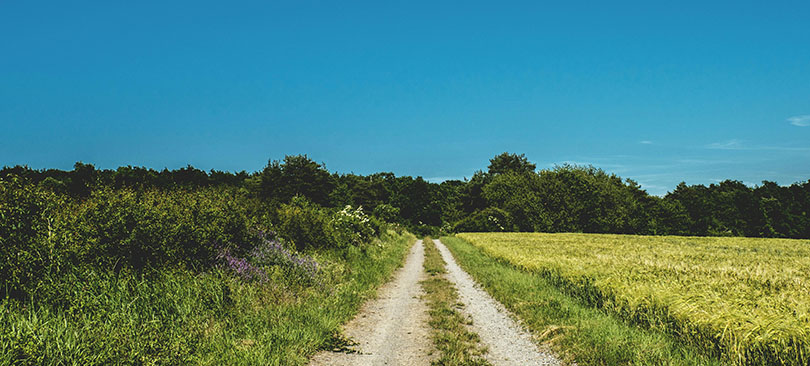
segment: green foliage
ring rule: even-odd
[[[323,287],[289,287],[274,276],[272,281],[264,283],[243,281],[225,271],[212,269],[201,274],[185,270],[167,270],[146,275],[95,269],[77,269],[55,279],[54,285],[62,289],[67,304],[52,304],[41,299],[26,301],[0,301],[0,365],[103,365],[120,364],[181,365],[194,364],[217,365],[306,365],[309,356],[329,343],[340,328],[393,272],[400,265],[415,238],[409,234],[398,235],[388,232],[366,251],[355,250],[342,253],[325,251],[318,254],[325,273]]]
[[[302,196],[319,205],[327,205],[329,201],[329,196],[334,188],[334,183],[330,173],[326,170],[324,165],[314,162],[305,155],[298,155],[294,156],[288,155],[281,161],[270,161],[261,173],[260,193],[263,198],[286,203],[296,196]]]
[[[521,174],[534,173],[536,165],[528,161],[524,154],[517,155],[505,152],[492,158],[488,167],[488,171],[490,175],[495,175],[509,173]]]
[[[85,164],[81,162],[76,162],[72,173],[66,184],[68,193],[75,197],[87,197],[90,193],[95,185],[98,177],[98,173],[92,164]]]
[[[375,207],[372,213],[372,215],[386,222],[397,222],[400,216],[400,210],[396,207],[392,206],[388,204],[380,204]]]
[[[753,190],[738,181],[727,180],[717,184],[713,184],[707,187],[702,185],[688,186],[683,183],[679,184],[674,191],[667,195],[666,200],[678,203],[687,215],[680,230],[695,235],[734,236],[784,236],[802,237],[797,232],[791,233],[789,228],[785,234],[780,230],[774,230],[773,221],[768,219],[769,214],[781,215],[783,219],[787,219],[787,213],[783,206],[778,211],[774,211],[774,203],[781,201],[772,199],[772,193],[780,194],[781,187],[765,182],[766,187]],[[792,206],[796,203],[802,204],[801,200],[797,202],[790,202],[786,200],[785,203]],[[797,226],[789,225],[795,227],[801,227],[800,223],[796,222]]]
[[[373,237],[383,228],[379,223],[373,223],[373,219],[366,215],[361,207],[353,208],[349,204],[342,209],[333,214],[331,224],[337,236],[338,242],[356,246],[361,246],[370,242]]]
[[[279,247],[256,252],[253,227],[274,227],[285,212],[277,212],[275,206],[250,197],[245,191],[225,185],[212,188],[158,190],[142,188],[110,189],[98,176],[86,197],[70,198],[54,193],[60,181],[50,176],[37,186],[9,176],[0,180],[0,272],[4,295],[0,302],[0,364],[38,365],[43,364],[302,364],[321,344],[326,344],[363,301],[397,267],[413,237],[406,233],[385,233],[386,224],[365,215],[361,209],[328,210],[301,198],[282,209],[301,208],[296,219],[299,228],[323,227],[330,243],[314,252],[321,264],[317,281],[295,281],[289,267],[318,265],[313,260]],[[268,273],[263,281],[247,281],[232,271],[222,271],[217,259],[221,253],[265,254],[264,261],[255,263]],[[203,176],[198,171],[186,169],[188,185]],[[267,255],[280,253],[289,262],[287,267]]]
[[[544,171],[540,173],[541,183],[540,194],[543,198],[542,204],[546,211],[550,225],[543,231],[562,232],[610,232],[621,233],[634,232],[629,219],[634,208],[633,198],[630,191],[633,185],[625,185],[620,178],[614,175],[610,175],[599,169],[591,167],[582,167],[563,165],[549,171]]]
[[[0,279],[4,287],[0,289],[0,295],[6,294],[17,297],[27,293],[39,279],[48,266],[53,264],[50,259],[55,258],[52,237],[53,212],[63,203],[57,197],[30,184],[26,184],[14,175],[4,180],[0,180]]]
[[[148,267],[202,267],[211,265],[219,248],[233,246],[237,249],[249,246],[253,240],[248,232],[253,223],[241,196],[232,189],[205,189],[192,192],[182,191],[163,192],[159,191],[140,192],[127,189],[115,190],[104,189],[95,191],[87,200],[76,205],[75,212],[66,213],[60,223],[60,233],[64,238],[67,249],[82,263],[104,268],[127,266],[137,269]]]
[[[188,166],[179,169],[158,171],[141,167],[120,167],[115,170],[98,170],[93,165],[77,162],[72,171],[35,170],[22,166],[0,168],[0,179],[13,174],[48,191],[84,200],[97,188],[129,188],[137,191],[187,189],[210,187],[237,187],[261,200],[261,204],[249,203],[271,216],[278,206],[300,195],[321,206],[335,208],[362,206],[368,212],[375,213],[378,206],[387,205],[376,216],[388,222],[395,222],[415,232],[426,234],[451,229],[454,224],[489,207],[505,210],[512,216],[515,230],[524,231],[743,236],[810,238],[810,181],[783,186],[768,181],[753,189],[737,181],[726,180],[718,184],[688,186],[682,183],[662,199],[648,194],[636,183],[592,167],[564,165],[536,172],[536,166],[523,155],[504,153],[491,158],[487,171],[476,171],[469,180],[430,183],[420,177],[396,176],[392,173],[376,173],[367,176],[331,173],[305,155],[287,156],[281,161],[270,161],[261,173],[204,171]]]
[[[513,231],[514,227],[511,215],[507,211],[497,208],[489,207],[461,220],[453,226],[453,232],[496,232]]]
[[[238,251],[252,245],[255,239],[249,232],[261,219],[259,215],[249,212],[246,198],[233,189],[204,189],[196,191],[145,191],[97,189],[82,201],[75,201],[16,179],[0,180],[0,254],[4,258],[0,263],[0,277],[3,281],[2,292],[17,297],[40,293],[51,293],[55,288],[43,282],[74,265],[119,270],[123,268],[139,269],[192,268],[202,269],[211,266],[219,249],[230,248]]]
[[[488,203],[483,194],[484,187],[492,180],[492,176],[479,170],[475,172],[469,181],[460,188],[461,192],[460,196],[462,209],[468,213],[472,213],[488,207]]]
[[[403,177],[398,180],[396,188],[396,192],[391,203],[400,209],[400,213],[408,222],[413,230],[422,231],[427,227],[435,227],[441,225],[441,205],[436,201],[438,189],[437,185],[431,183],[420,177],[413,178],[409,177]]]
[[[379,221],[366,215],[361,207],[355,208],[347,206],[337,211],[320,207],[302,196],[295,196],[289,204],[282,204],[277,211],[278,222],[275,228],[280,236],[290,241],[299,250],[308,250],[330,248],[346,248],[350,246],[363,246],[369,243],[373,237],[377,235],[385,229],[386,225]]]
[[[512,231],[516,229],[520,231],[538,231],[547,230],[551,224],[548,217],[551,213],[546,212],[542,196],[540,195],[542,183],[541,177],[533,173],[522,173],[508,172],[496,176],[490,183],[483,187],[483,195],[492,205],[508,215],[509,222],[502,221],[494,225],[489,223],[487,228],[493,228],[498,230],[479,230],[482,231]],[[477,216],[481,214],[474,214],[471,218]],[[513,222],[515,227],[511,227]],[[502,214],[498,216],[506,216]]]
[[[326,210],[301,196],[292,197],[290,204],[282,204],[278,210],[278,222],[276,226],[279,235],[288,240],[299,250],[305,250],[321,248],[335,248],[346,247],[348,243],[340,242],[332,224],[332,215]]]
[[[86,198],[92,190],[98,187],[127,188],[139,190],[186,188],[218,187],[225,186],[234,187],[242,185],[249,176],[245,171],[234,173],[213,170],[207,172],[188,166],[174,170],[165,169],[160,171],[143,167],[122,166],[114,170],[105,170],[97,169],[91,164],[77,162],[72,171],[65,171],[54,169],[34,170],[24,166],[5,167],[0,170],[0,179],[13,175],[17,176],[28,182],[39,185],[56,193],[71,195],[78,198]]]
[[[64,296],[63,302],[55,306],[39,298],[25,302],[12,301],[0,303],[0,364],[35,365],[77,364],[88,365],[117,364],[178,364],[191,357],[205,337],[206,321],[233,309],[232,282],[217,272],[200,276],[185,272],[163,272],[147,278],[126,273],[115,274],[104,270],[76,270],[54,280]]]

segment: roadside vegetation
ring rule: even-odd
[[[807,281],[810,264],[810,242],[803,240],[746,238],[669,237],[581,234],[523,234],[519,233],[487,234],[458,234],[488,255],[539,275],[564,292],[579,299],[584,303],[615,315],[630,323],[669,334],[706,354],[718,357],[732,365],[804,365],[809,362],[810,346],[810,286]]]
[[[431,363],[436,366],[481,366],[490,365],[483,356],[487,351],[480,343],[479,336],[467,328],[472,321],[458,310],[464,305],[459,302],[457,291],[451,282],[446,279],[445,263],[430,236],[424,239],[425,255],[424,268],[429,278],[421,282],[429,308],[430,318],[429,323],[433,330],[433,340],[440,355]]]
[[[440,239],[450,249],[459,265],[490,293],[497,300],[503,304],[527,326],[540,344],[549,347],[566,362],[582,365],[676,365],[713,366],[725,365],[719,359],[705,355],[662,332],[638,327],[600,309],[595,308],[575,296],[567,294],[541,275],[515,266],[506,261],[486,255],[481,249],[458,237],[448,236]]]
[[[96,184],[87,191],[76,195],[53,190],[15,177],[0,180],[0,272],[0,364],[30,365],[187,364],[304,364],[317,349],[340,347],[340,325],[351,318],[364,300],[400,266],[415,237],[402,229],[365,213],[360,207],[326,208],[298,195],[285,202],[263,200],[250,191],[226,185],[210,187],[154,189],[118,188]]]

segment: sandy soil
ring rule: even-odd
[[[428,320],[427,306],[421,298],[423,293],[418,282],[426,276],[423,269],[424,249],[421,239],[412,247],[403,267],[398,270],[391,281],[380,288],[378,298],[365,304],[356,318],[349,322],[344,328],[344,334],[358,344],[353,347],[358,353],[320,352],[313,357],[309,365],[412,365],[416,366],[429,365],[434,351]]]

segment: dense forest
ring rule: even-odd
[[[96,169],[92,164],[76,163],[72,171],[31,169],[23,166],[6,167],[0,171],[0,179],[7,181],[13,177],[38,190],[47,191],[74,200],[86,199],[98,191],[125,189],[138,192],[227,188],[274,208],[295,200],[325,208],[362,207],[365,212],[383,221],[398,223],[419,234],[468,231],[519,231],[731,236],[810,238],[810,181],[783,186],[767,181],[756,187],[749,187],[739,181],[729,180],[707,186],[680,184],[663,197],[650,195],[635,182],[590,166],[563,165],[540,171],[522,155],[504,153],[492,158],[486,171],[476,171],[468,181],[449,180],[439,184],[428,182],[421,177],[397,176],[389,172],[364,175],[334,173],[305,155],[287,156],[282,161],[272,160],[260,173],[203,171],[190,166],[175,170],[158,170],[128,166],[112,170]]]

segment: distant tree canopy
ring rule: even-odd
[[[259,173],[203,171],[190,166],[178,169],[157,171],[149,168],[127,166],[112,170],[98,170],[91,164],[77,162],[71,171],[31,169],[23,166],[7,167],[0,170],[0,180],[13,175],[49,191],[84,200],[94,189],[102,188],[147,190],[154,189],[191,189],[220,186],[240,187],[261,200],[274,205],[289,203],[295,197],[303,197],[322,207],[362,206],[365,211],[385,220],[403,225],[418,233],[435,233],[441,231],[522,231],[692,235],[724,235],[766,237],[810,238],[810,181],[783,186],[767,181],[753,188],[738,181],[728,180],[707,186],[680,184],[664,197],[651,196],[635,182],[590,166],[563,165],[538,171],[524,156],[505,152],[490,159],[487,171],[476,171],[469,179],[430,183],[421,177],[399,176],[387,172],[365,175],[332,173],[305,155],[286,156],[281,160],[270,160],[265,168]]]
[[[511,172],[517,174],[532,173],[536,170],[536,165],[528,161],[524,154],[517,155],[505,152],[490,159],[490,164],[488,167],[489,174],[494,175],[502,174]]]
[[[284,161],[271,160],[260,174],[260,193],[263,198],[283,202],[287,202],[296,196],[303,196],[320,205],[327,205],[329,201],[329,195],[335,187],[331,174],[326,170],[325,165],[314,162],[305,155],[285,156]]]

